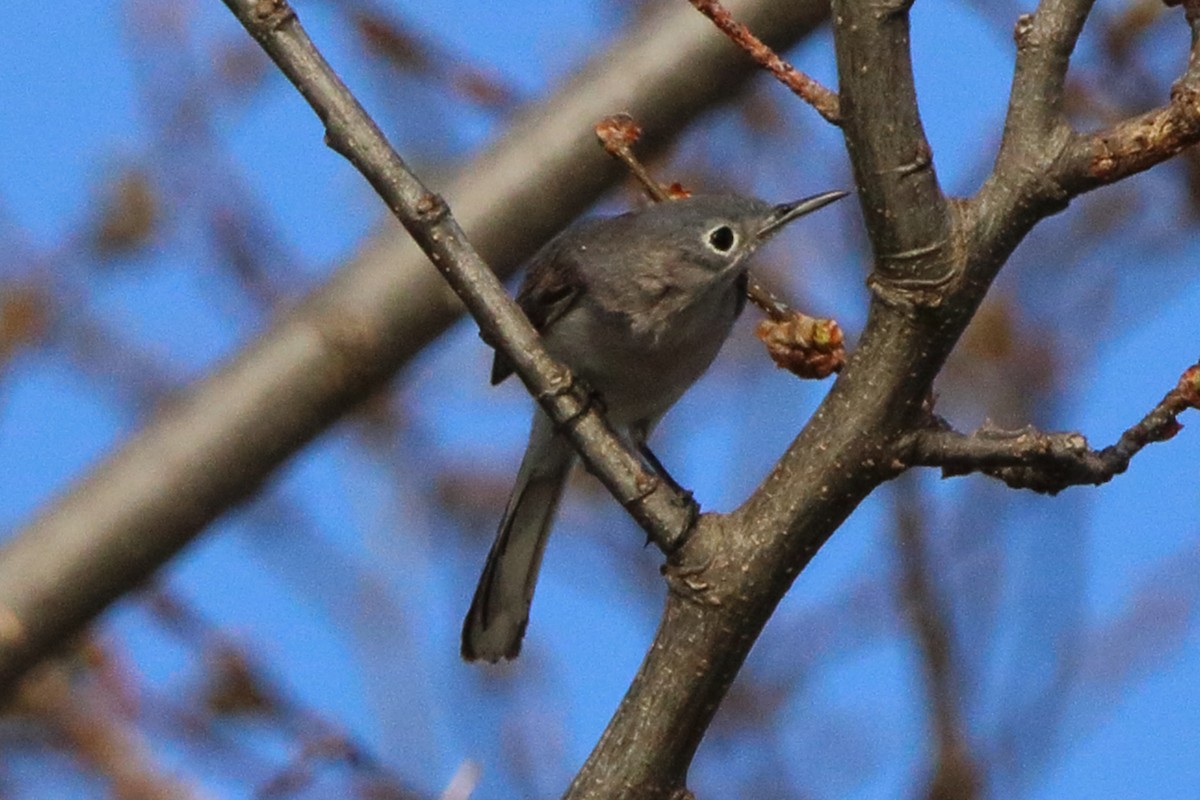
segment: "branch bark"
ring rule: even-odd
[[[390,224],[334,279],[215,374],[189,390],[0,549],[0,687],[9,687],[29,666],[125,592],[140,583],[224,511],[253,494],[276,467],[387,380],[456,319],[463,308],[406,233]],[[742,52],[721,38],[688,6],[668,6],[648,18],[613,48],[599,56],[552,98],[521,115],[505,136],[448,183],[446,193],[476,245],[505,275],[624,174],[595,145],[590,126],[615,108],[627,108],[650,127],[646,145],[659,147],[696,115],[727,98],[755,71]],[[771,44],[781,47],[807,34],[828,15],[827,1],[742,0],[733,8]]]
[[[1083,435],[1074,432],[1046,433],[1029,427],[1014,432],[985,427],[970,435],[959,433],[940,420],[937,425],[913,431],[902,446],[909,450],[908,464],[940,467],[945,477],[979,472],[1001,480],[1012,488],[1022,488],[1053,495],[1071,486],[1103,484],[1127,470],[1131,461],[1146,445],[1171,439],[1181,428],[1176,417],[1186,409],[1200,407],[1200,363],[1185,370],[1178,383],[1143,419],[1125,431],[1116,443],[1097,451],[1091,448]]]

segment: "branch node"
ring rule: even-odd
[[[881,170],[879,174],[895,174],[901,177],[907,177],[932,167],[932,151],[926,140],[917,141],[916,152],[911,161],[889,168]]]
[[[867,279],[867,286],[879,300],[890,307],[905,310],[914,310],[920,308],[932,309],[940,307],[950,289],[960,277],[961,269],[953,263],[940,275],[927,278],[915,278],[893,275],[890,269],[877,268]],[[899,261],[915,261],[940,252],[946,244],[944,240],[931,245],[899,253],[882,255],[879,260],[882,264]]]
[[[415,205],[415,211],[418,218],[427,224],[433,225],[439,223],[449,215],[450,211],[448,204],[441,195],[431,192],[426,192],[420,197]]]
[[[251,12],[251,20],[255,27],[254,32],[256,36],[262,36],[275,32],[292,20],[296,18],[296,12],[286,0],[257,0]]]
[[[1031,35],[1034,29],[1034,18],[1032,13],[1024,13],[1019,16],[1014,27],[1013,36],[1014,42],[1018,50],[1022,50],[1027,48],[1032,45]]]
[[[663,576],[671,593],[688,602],[707,607],[716,607],[722,604],[720,599],[713,591],[713,585],[701,577],[713,565],[713,557],[709,556],[698,564],[684,565],[669,561],[660,567],[660,572]]]

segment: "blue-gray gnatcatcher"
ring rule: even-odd
[[[533,256],[516,300],[542,336],[547,350],[600,395],[610,424],[657,467],[644,442],[660,418],[711,364],[745,303],[748,257],[787,223],[843,197],[846,192],[834,191],[779,205],[733,195],[697,196],[654,205],[612,218],[585,220],[567,229]],[[519,652],[546,540],[575,452],[542,410],[536,409],[527,450],[463,627],[462,654],[466,660],[512,658]],[[504,354],[497,352],[492,371],[493,385],[513,372]]]

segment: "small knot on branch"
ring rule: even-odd
[[[914,262],[938,253],[945,244],[943,240],[929,246],[898,253],[881,255],[879,259],[880,266],[868,277],[867,285],[880,301],[893,308],[912,310],[921,308],[932,309],[940,307],[948,292],[960,276],[961,269],[951,263],[942,274],[931,277],[907,277],[903,273],[912,271],[911,267],[902,271],[891,266],[897,262]]]
[[[444,198],[435,193],[427,192],[420,197],[415,205],[415,211],[419,219],[426,224],[436,224],[449,215],[449,207]]]
[[[713,560],[710,556],[699,564],[683,565],[670,560],[660,567],[660,572],[666,580],[669,591],[682,599],[699,605],[713,607],[721,605],[720,598],[712,591],[713,585],[705,579],[705,573],[710,569]]]
[[[296,17],[295,11],[286,0],[257,0],[251,13],[251,20],[256,28],[256,35],[262,35],[274,32]]]
[[[1013,36],[1014,42],[1019,50],[1029,47],[1032,43],[1031,35],[1035,29],[1033,13],[1026,13],[1019,16],[1014,27]]]

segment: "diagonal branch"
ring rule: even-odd
[[[1181,427],[1177,420],[1178,415],[1188,408],[1200,409],[1200,363],[1186,370],[1175,387],[1136,424],[1124,432],[1117,442],[1101,450],[1093,450],[1079,433],[1044,433],[1029,427],[1014,432],[987,427],[969,435],[956,432],[943,422],[936,428],[916,430],[909,434],[902,445],[908,452],[909,465],[941,467],[945,477],[980,472],[1000,480],[1013,488],[1022,488],[1053,495],[1071,486],[1105,483],[1126,470],[1132,459],[1148,444],[1171,439]]]
[[[773,75],[795,94],[811,106],[827,121],[835,125],[841,125],[841,116],[837,94],[784,60],[772,49],[752,33],[747,26],[737,21],[729,11],[717,0],[689,0],[693,6],[711,20],[733,42],[747,52],[754,61]]]
[[[592,470],[666,553],[677,547],[698,512],[691,498],[649,471],[607,425],[600,410],[575,383],[569,371],[550,357],[529,321],[467,239],[442,198],[430,192],[389,145],[385,137],[314,46],[286,0],[224,0],[228,6],[310,104],[325,125],[327,144],[346,158],[363,174],[456,292],[480,326],[484,339],[502,350],[528,388],[554,422],[566,432]]]

